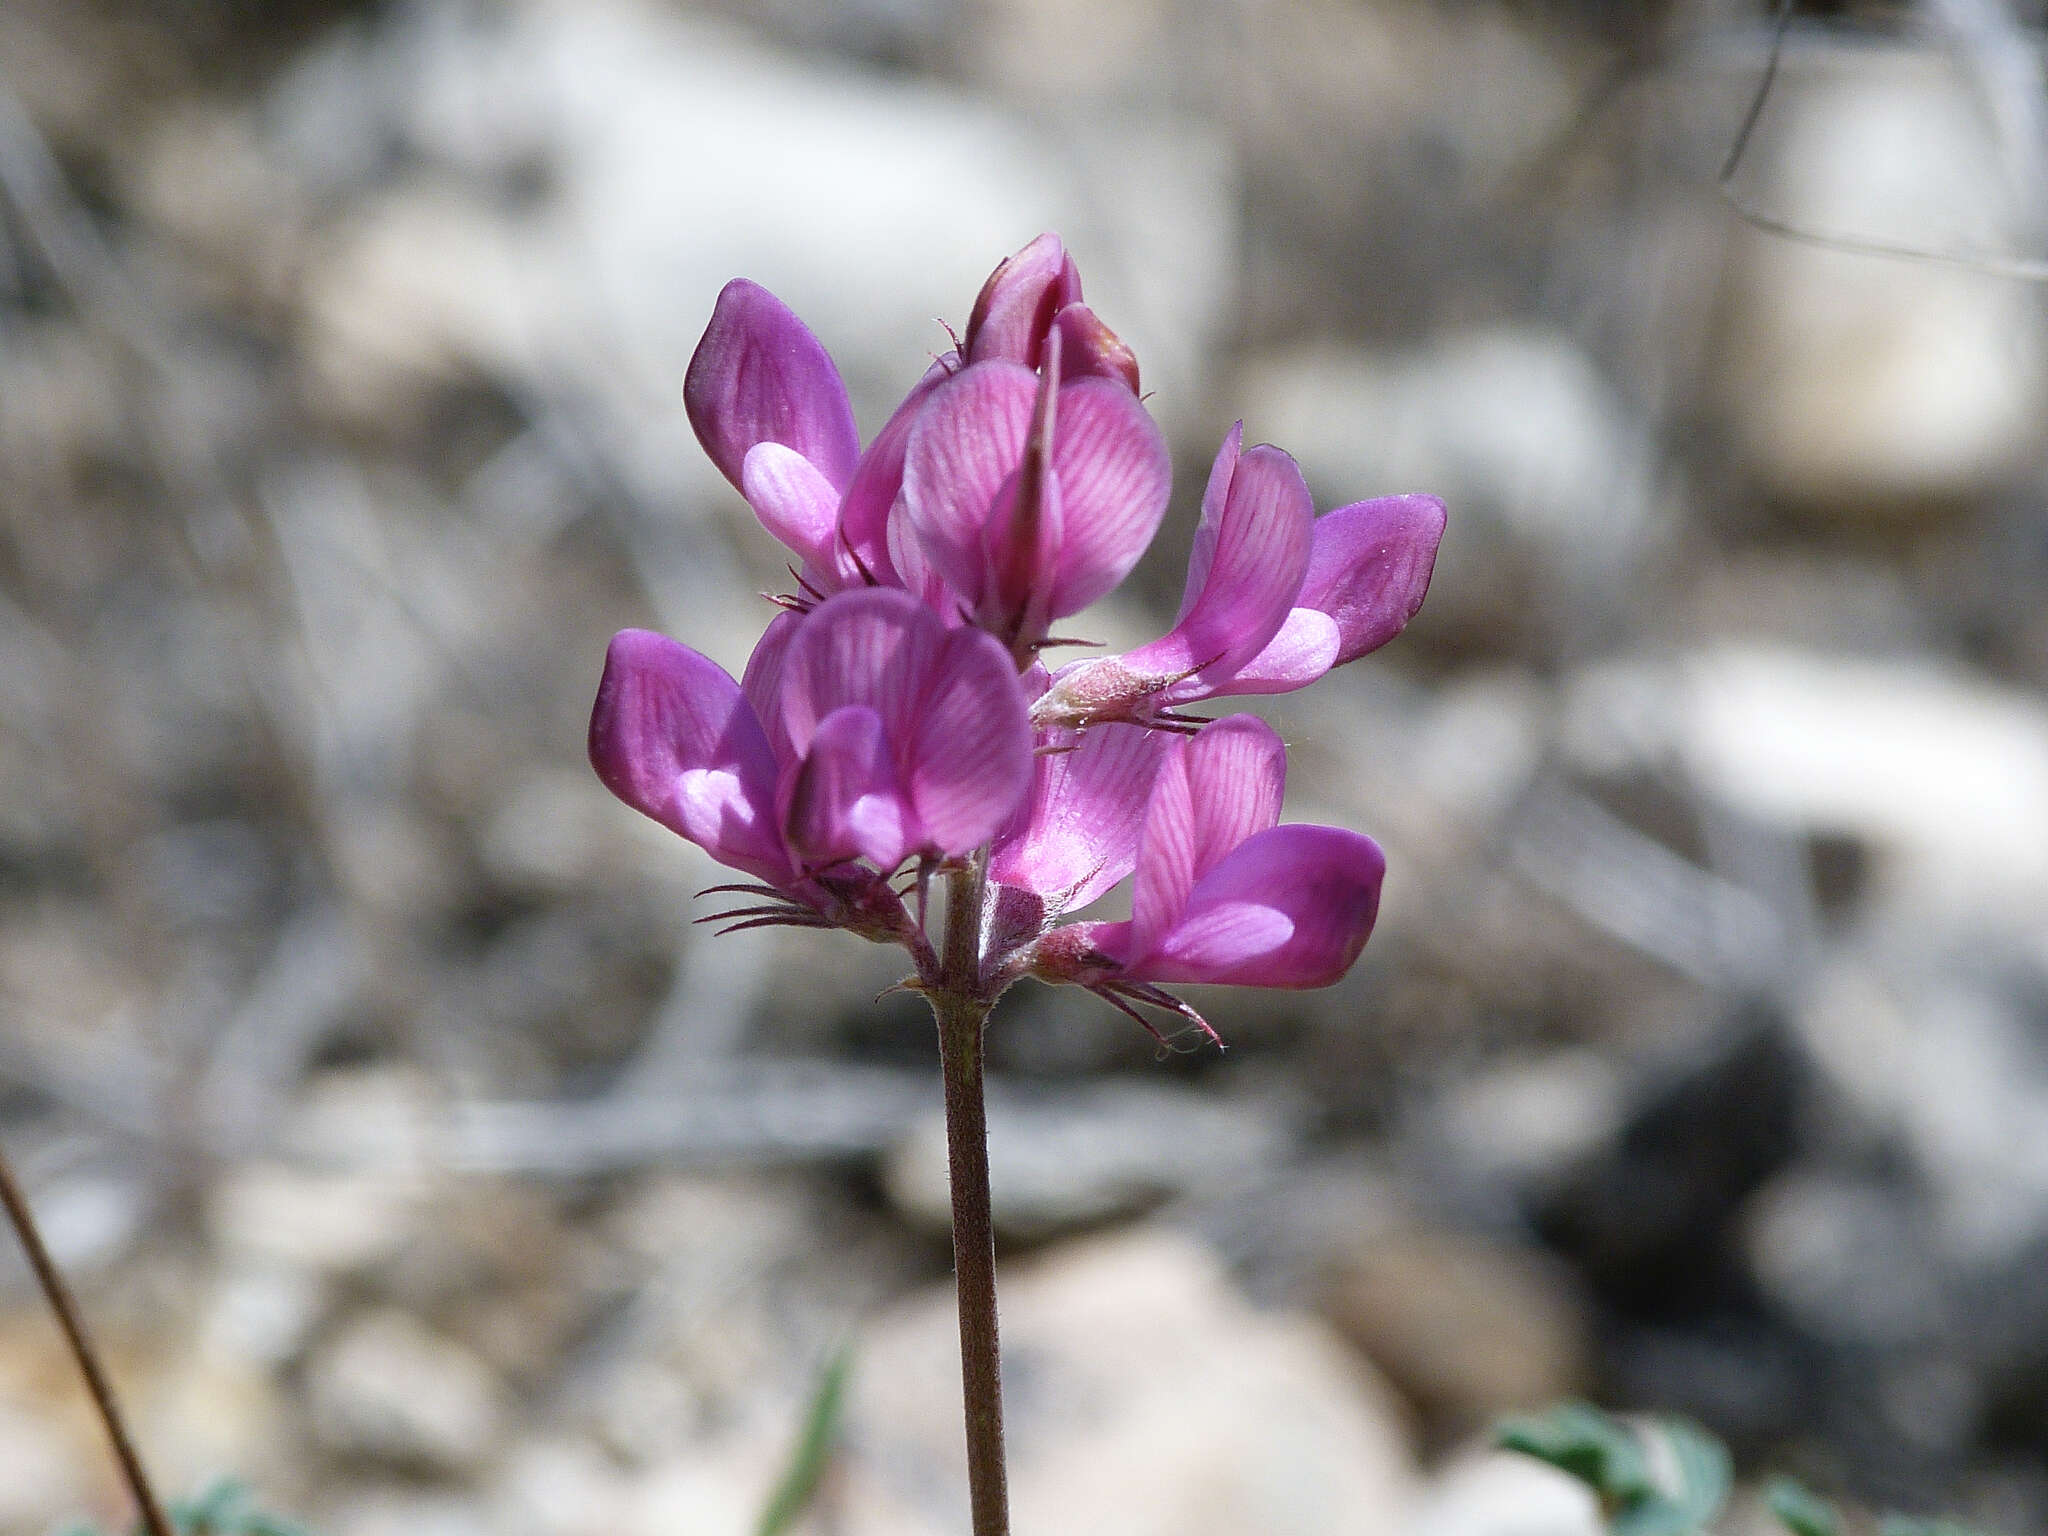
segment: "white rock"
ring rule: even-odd
[[[404,187],[361,213],[321,250],[305,275],[303,295],[312,386],[320,403],[352,417],[378,418],[417,399],[417,385],[455,375],[465,367],[527,372],[533,360],[525,339],[528,313],[545,291],[515,257],[520,243],[533,237],[523,225],[509,221],[481,198],[454,186]],[[393,398],[393,381],[405,387]]]
[[[1745,1204],[1742,1235],[1750,1269],[1779,1310],[1810,1336],[1855,1347],[1898,1348],[1940,1330],[1945,1310],[1939,1281],[1930,1262],[1930,1235],[1918,1231],[1917,1213],[1901,1191],[1836,1174],[1794,1168],[1776,1175]]]
[[[346,1272],[393,1255],[410,1237],[422,1194],[417,1182],[380,1174],[317,1173],[280,1164],[250,1163],[224,1176],[211,1191],[208,1216],[213,1237],[234,1258],[284,1272]]]
[[[490,1529],[511,1536],[617,1536],[635,1493],[628,1478],[595,1447],[571,1439],[543,1439],[514,1448],[495,1483],[496,1506]]]
[[[753,1529],[786,1461],[793,1434],[787,1430],[776,1434],[759,1432],[710,1444],[698,1454],[672,1462],[649,1475],[635,1490],[628,1515],[611,1536],[672,1536],[679,1532],[737,1532]],[[885,1536],[885,1531],[841,1520],[833,1529],[835,1536]],[[886,1531],[886,1536],[928,1536],[923,1526]],[[801,1410],[793,1407],[789,1423],[793,1427]]]
[[[1651,510],[1644,438],[1616,393],[1581,347],[1561,331],[1499,326],[1448,336],[1425,350],[1396,355],[1314,349],[1270,356],[1251,364],[1243,389],[1248,432],[1284,446],[1300,460],[1322,507],[1389,493],[1429,491],[1448,501],[1455,521],[1443,553],[1454,577],[1463,519],[1494,521],[1553,560],[1560,571],[1582,579],[1615,569],[1647,531]]]
[[[2039,1108],[2048,1098],[2048,1064],[2037,1049],[2035,1028],[2007,1000],[1947,981],[1916,983],[1844,961],[1817,980],[1797,1018],[1802,1041],[1873,1137],[1908,1148],[1931,1202],[1939,1252],[1964,1265],[1991,1266],[2017,1258],[2048,1233],[2048,1129]],[[1887,958],[1905,946],[1879,944]]]
[[[2034,452],[2043,405],[2043,336],[2036,294],[2024,285],[1959,271],[1810,247],[1758,234],[1748,236],[1734,270],[1724,400],[1755,468],[1781,494],[1866,515],[1873,505],[1960,496],[1994,484]],[[1937,54],[1917,48],[1841,50],[1782,71],[1753,174],[1754,198],[1770,212],[1804,227],[1948,252],[2028,253],[2022,205],[2001,166],[2005,155],[1964,74]]]
[[[1622,1074],[1613,1059],[1586,1047],[1553,1051],[1538,1058],[1494,1065],[1453,1082],[1430,1108],[1425,1136],[1448,1150],[1460,1173],[1481,1183],[1525,1187],[1556,1176],[1618,1134],[1624,1121],[1625,1100]]]
[[[1861,840],[1900,865],[1889,884],[1902,899],[1988,910],[2048,885],[2048,710],[2034,696],[1929,663],[1836,657],[1776,648],[1730,644],[1695,653],[1668,667],[1623,663],[1590,670],[1572,681],[1564,710],[1566,746],[1583,761],[1607,767],[1673,754],[1711,794],[1770,825]]]
[[[321,1522],[321,1529],[334,1531],[335,1536],[484,1536],[495,1532],[482,1511],[468,1498],[442,1493],[429,1493],[407,1488],[387,1488],[356,1491]]]
[[[200,1348],[230,1358],[276,1368],[295,1358],[318,1321],[328,1300],[325,1281],[306,1269],[258,1259],[231,1267],[218,1278],[199,1329]]]
[[[1590,1490],[1566,1475],[1525,1457],[1504,1453],[1475,1453],[1458,1458],[1440,1473],[1422,1498],[1408,1530],[1409,1536],[1601,1536],[1606,1528]]]
[[[78,1448],[51,1420],[50,1415],[10,1402],[0,1402],[0,1466],[7,1474],[0,1478],[0,1530],[23,1531],[47,1528],[63,1517],[75,1516],[86,1502],[89,1485]]]
[[[407,1314],[387,1310],[356,1319],[316,1356],[308,1372],[308,1400],[315,1437],[331,1451],[405,1466],[457,1473],[474,1470],[493,1449],[504,1413],[502,1388],[487,1368],[469,1349],[430,1331]]]
[[[1017,1529],[1078,1536],[1363,1536],[1407,1530],[1411,1457],[1390,1395],[1322,1326],[1302,1317],[1256,1311],[1231,1289],[1214,1258],[1186,1237],[1143,1230],[1062,1250],[1036,1267],[1005,1275],[1002,1316],[1011,1458],[1010,1482]],[[873,1329],[859,1349],[848,1431],[856,1455],[848,1473],[848,1528],[877,1536],[958,1530],[965,1502],[955,1303],[947,1286],[911,1304]]]
[[[1135,347],[1166,407],[1189,408],[1228,299],[1236,239],[1234,169],[1220,133],[1192,118],[1101,115],[1050,131],[1017,114],[946,91],[775,51],[740,32],[639,0],[487,7],[442,0],[386,34],[384,59],[313,59],[277,93],[285,137],[317,161],[322,137],[291,126],[331,115],[331,97],[381,70],[408,81],[395,125],[424,156],[476,178],[538,158],[548,188],[525,213],[494,215],[476,198],[453,204],[432,188],[413,190],[341,241],[309,279],[315,312],[356,370],[357,397],[379,368],[448,351],[589,389],[630,433],[658,421],[662,431],[614,446],[674,486],[680,457],[659,471],[653,461],[688,441],[675,400],[684,367],[721,284],[740,273],[765,283],[813,324],[868,402],[886,409],[945,342],[931,317],[961,319],[993,263],[1048,227],[1062,230],[1090,277],[1089,298]]]

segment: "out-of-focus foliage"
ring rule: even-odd
[[[234,1479],[222,1479],[196,1498],[171,1502],[164,1511],[180,1536],[312,1536],[306,1527],[263,1510],[248,1485]],[[102,1536],[95,1526],[72,1526],[65,1536]]]
[[[1782,1476],[1773,1479],[1766,1487],[1764,1497],[1769,1510],[1793,1536],[1840,1536],[1842,1525],[1840,1516],[1834,1505],[1792,1478]]]
[[[1539,1416],[1511,1419],[1497,1429],[1498,1444],[1559,1468],[1587,1485],[1595,1493],[1612,1536],[1687,1536],[1711,1522],[1725,1504],[1731,1480],[1731,1463],[1724,1446],[1696,1426],[1678,1419],[1657,1419],[1640,1426],[1624,1422],[1584,1403],[1571,1403]]]
[[[1568,1403],[1542,1414],[1505,1420],[1495,1431],[1497,1445],[1550,1465],[1583,1483],[1596,1497],[1609,1536],[1701,1536],[1721,1512],[1730,1490],[1731,1463],[1725,1446],[1697,1426],[1681,1420],[1653,1417],[1624,1421],[1583,1403]],[[1763,1504],[1791,1536],[1840,1536],[1845,1527],[1837,1508],[1792,1478],[1778,1476],[1762,1489]],[[1880,1536],[1985,1536],[1975,1528],[1945,1520],[1887,1514],[1879,1523]]]
[[[755,1536],[786,1536],[811,1503],[826,1473],[843,1415],[845,1392],[853,1361],[851,1347],[841,1347],[821,1370],[817,1386],[783,1476],[773,1491],[755,1528]]]

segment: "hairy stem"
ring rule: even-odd
[[[174,1536],[173,1528],[156,1496],[132,1440],[109,1379],[88,1334],[74,1298],[50,1255],[25,1197],[5,1157],[0,1152],[0,1200],[86,1382],[148,1536]]]
[[[980,919],[985,877],[978,866],[950,877],[940,986],[930,994],[938,1025],[943,1074],[973,1536],[1009,1536],[1001,1397],[994,1242],[988,1163],[983,1070],[983,1034],[990,1007],[980,975]]]

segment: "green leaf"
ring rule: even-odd
[[[309,1536],[305,1528],[254,1508],[252,1491],[238,1479],[229,1478],[218,1481],[196,1498],[169,1504],[164,1512],[179,1536]],[[103,1536],[98,1528],[88,1523],[65,1528],[60,1536]],[[139,1525],[131,1536],[147,1536]]]
[[[1722,1443],[1692,1422],[1679,1419],[1656,1419],[1651,1430],[1661,1438],[1667,1451],[1673,1485],[1660,1490],[1674,1507],[1681,1523],[1671,1529],[1682,1531],[1706,1526],[1719,1515],[1732,1485],[1732,1460]]]
[[[241,1481],[230,1478],[218,1481],[195,1499],[173,1504],[165,1512],[181,1536],[308,1536],[304,1528],[255,1508],[253,1492]]]
[[[1609,1510],[1628,1508],[1656,1494],[1641,1446],[1633,1432],[1612,1417],[1585,1403],[1568,1403],[1544,1413],[1509,1419],[1496,1428],[1496,1444],[1552,1465],[1588,1486]]]
[[[1772,1480],[1764,1490],[1764,1502],[1783,1526],[1794,1536],[1840,1536],[1842,1525],[1838,1512],[1830,1502],[1813,1493],[1795,1479],[1781,1476]]]
[[[755,1536],[784,1536],[813,1501],[824,1474],[838,1433],[852,1361],[851,1348],[842,1348],[826,1363],[789,1463],[755,1527]]]
[[[1692,1536],[1700,1530],[1700,1524],[1680,1502],[1654,1494],[1626,1508],[1613,1512],[1607,1526],[1613,1536]]]
[[[1598,1499],[1613,1536],[1688,1536],[1710,1522],[1724,1505],[1733,1475],[1729,1455],[1718,1441],[1690,1423],[1679,1420],[1654,1420],[1641,1432],[1588,1405],[1574,1403],[1540,1415],[1506,1421],[1496,1432],[1497,1444],[1553,1465],[1587,1485]]]

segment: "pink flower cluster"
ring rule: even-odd
[[[956,347],[938,359],[863,451],[842,380],[817,338],[770,293],[742,279],[725,287],[686,376],[685,407],[707,453],[799,563],[797,594],[784,598],[738,683],[701,654],[659,634],[626,630],[612,641],[591,724],[590,757],[617,796],[752,879],[719,889],[760,899],[725,915],[738,925],[836,927],[910,950],[923,986],[937,986],[939,958],[925,931],[924,894],[934,871],[964,873],[982,882],[976,991],[989,1000],[1018,977],[1082,985],[1129,1013],[1140,1002],[1201,1020],[1162,983],[1325,986],[1354,962],[1373,924],[1385,863],[1371,839],[1336,827],[1278,824],[1286,769],[1282,741],[1256,716],[1205,721],[1184,711],[1204,699],[1295,690],[1393,638],[1421,605],[1445,522],[1442,502],[1419,494],[1355,503],[1319,517],[1294,459],[1231,428],[1209,474],[1179,617],[1167,634],[1131,652],[1045,669],[1053,625],[1110,592],[1135,565],[1159,526],[1170,496],[1169,452],[1139,395],[1136,358],[1082,300],[1079,274],[1057,237],[1046,234],[1000,265],[984,285]],[[1133,876],[1128,921],[1064,920]]]

